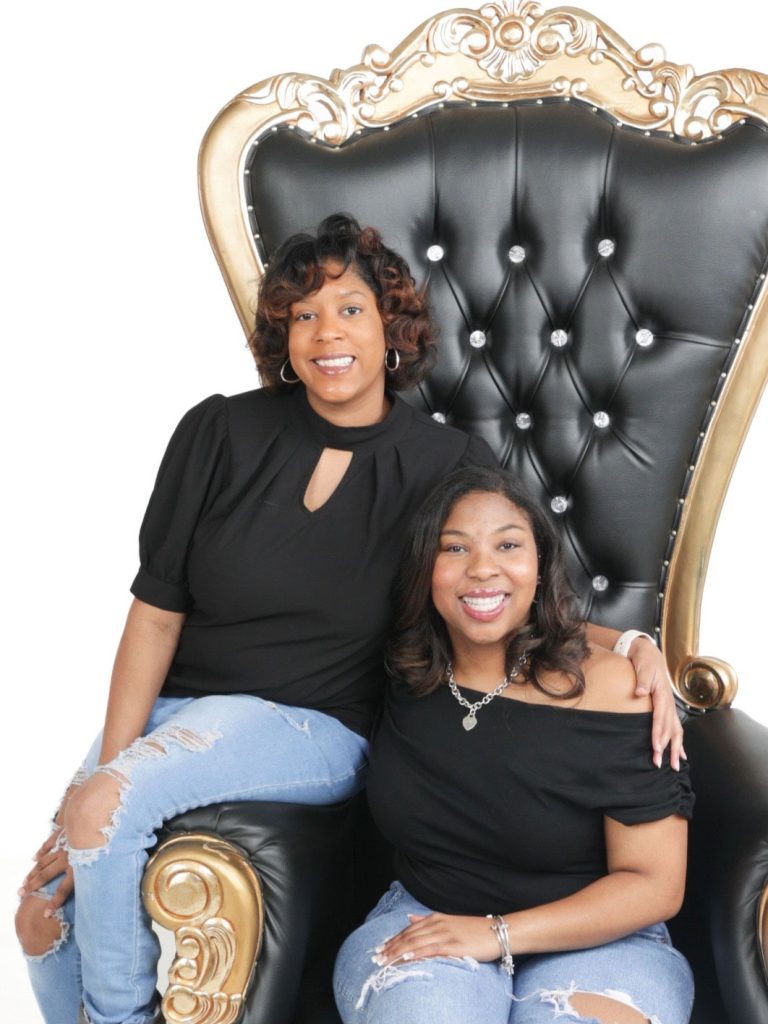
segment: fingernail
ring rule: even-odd
[[[49,908],[44,911],[43,916],[44,918],[49,919],[53,916],[53,911]]]
[[[379,966],[383,966],[385,961],[383,956],[376,955],[371,958],[373,963]]]
[[[23,886],[17,890],[17,895],[21,896],[25,895],[25,889]]]
[[[380,953],[384,950],[384,946],[385,945],[381,944],[375,947],[375,953]]]
[[[415,955],[411,952],[405,952],[402,956],[403,961],[404,960],[409,960],[413,959],[413,955]]]

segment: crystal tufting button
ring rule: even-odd
[[[469,337],[470,346],[477,348],[483,347],[486,343],[486,336],[484,332],[479,330],[476,330],[471,333]]]
[[[599,241],[598,246],[598,252],[601,257],[610,257],[615,251],[615,244],[613,240],[607,238]]]
[[[568,502],[566,498],[562,496],[557,496],[551,499],[550,506],[555,513],[560,514],[564,513],[568,507]]]
[[[441,424],[446,424],[446,417],[444,413],[440,412],[434,412],[432,415],[433,420]]]
[[[610,422],[610,417],[605,411],[599,411],[594,414],[593,419],[594,425],[598,428],[607,428]]]
[[[609,584],[608,578],[603,575],[596,575],[592,580],[592,586],[595,591],[600,592],[607,591]]]
[[[521,263],[525,260],[526,252],[523,246],[515,245],[508,250],[508,257],[510,261],[515,264]]]
[[[551,342],[554,347],[563,347],[568,342],[568,335],[566,331],[561,329],[557,329],[552,332],[551,337]]]
[[[530,414],[526,413],[520,413],[515,418],[515,423],[518,428],[522,430],[526,430],[530,428],[532,421]]]
[[[636,332],[635,339],[637,344],[642,347],[648,347],[654,342],[654,335],[649,329],[641,328]]]
[[[445,253],[443,247],[437,244],[434,244],[429,247],[426,254],[429,261],[433,262],[437,262],[443,259]]]

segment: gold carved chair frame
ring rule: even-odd
[[[745,69],[731,69],[696,75],[692,66],[670,63],[658,43],[634,48],[605,22],[578,8],[563,7],[546,10],[531,0],[495,0],[478,9],[452,9],[426,20],[390,53],[375,44],[365,48],[361,62],[326,79],[300,74],[281,74],[246,89],[225,106],[212,123],[202,143],[199,165],[200,198],[207,232],[245,333],[252,329],[258,283],[264,271],[257,234],[253,233],[244,187],[247,153],[264,133],[281,127],[301,131],[319,145],[337,147],[364,129],[381,128],[447,101],[471,104],[554,97],[578,99],[608,113],[617,123],[686,140],[693,145],[716,138],[731,124],[747,117],[768,123],[768,76]],[[146,907],[159,922],[176,931],[177,955],[163,1009],[167,1020],[176,1024],[228,1024],[239,1017],[259,947],[263,914],[258,878],[234,848],[205,836],[188,836],[164,845],[150,864],[144,886]],[[671,558],[658,632],[678,694],[687,705],[704,710],[731,704],[737,689],[736,673],[725,661],[698,653],[700,609],[707,566],[717,521],[733,468],[768,375],[768,302],[762,274],[736,360],[716,403],[684,503]],[[758,932],[764,959],[768,950],[768,886],[759,907]]]

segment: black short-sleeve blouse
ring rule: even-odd
[[[215,394],[186,413],[165,452],[140,533],[140,569],[131,589],[135,596],[160,608],[187,613],[179,645],[162,691],[166,695],[199,696],[214,693],[248,692],[282,703],[324,710],[363,734],[368,730],[382,688],[382,649],[391,618],[391,589],[408,520],[435,482],[460,465],[495,464],[486,444],[417,412],[396,396],[383,422],[360,428],[337,428],[313,411],[301,386],[287,394],[273,395],[259,389],[229,398]],[[350,467],[334,493],[322,507],[310,513],[302,502],[307,484],[325,446],[353,451]]]
[[[397,877],[414,896],[435,911],[458,914],[507,913],[538,906],[572,894],[607,873],[603,821],[605,815],[629,826],[677,814],[690,818],[693,802],[687,765],[675,773],[666,761],[660,769],[653,765],[649,746],[652,714],[591,711],[499,697],[478,712],[476,729],[466,733],[460,722],[465,713],[445,685],[426,697],[416,698],[403,684],[392,684],[372,744],[367,793],[374,819],[397,852]],[[463,695],[473,703],[483,694],[460,686]]]

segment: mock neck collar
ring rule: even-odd
[[[390,408],[384,419],[379,422],[364,426],[339,426],[330,422],[317,413],[310,404],[304,386],[296,386],[295,400],[301,415],[308,426],[313,437],[325,447],[357,451],[363,448],[394,444],[398,438],[406,433],[410,425],[413,413],[409,405],[393,392],[386,392],[386,396],[390,403]]]

